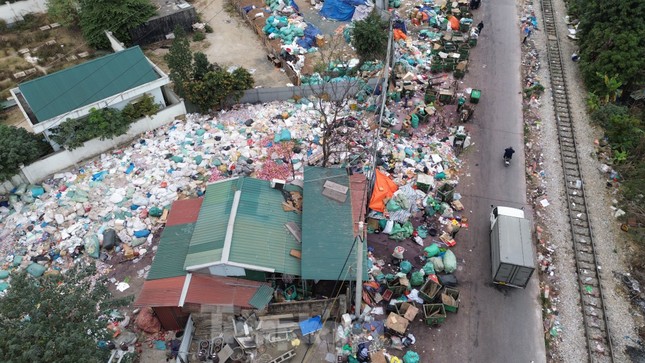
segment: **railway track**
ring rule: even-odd
[[[584,328],[589,362],[614,362],[611,338],[602,290],[601,272],[598,265],[592,230],[589,219],[584,186],[581,173],[569,103],[554,13],[553,9],[552,0],[540,0],[544,19],[545,32],[547,37],[547,52],[553,101],[563,170],[570,225],[573,242]]]

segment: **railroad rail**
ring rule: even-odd
[[[612,343],[602,290],[601,273],[597,260],[592,230],[589,219],[587,204],[575,139],[567,90],[553,8],[552,0],[541,0],[541,6],[544,19],[545,32],[547,39],[547,53],[554,108],[567,200],[569,219],[573,242],[585,336],[587,346],[589,362],[614,362]]]

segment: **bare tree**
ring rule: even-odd
[[[377,72],[373,71],[362,71],[359,62],[350,46],[346,44],[341,34],[327,39],[325,45],[319,49],[313,70],[318,79],[317,83],[310,82],[309,86],[314,97],[313,106],[318,115],[317,126],[321,131],[320,136],[320,143],[322,151],[322,156],[309,161],[315,163],[319,163],[324,167],[341,162],[347,162],[347,156],[362,151],[363,139],[369,130],[370,123],[375,117],[369,117],[360,120],[352,116],[356,113],[350,108],[350,103],[363,88],[369,78],[374,77]]]

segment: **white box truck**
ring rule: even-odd
[[[491,228],[490,232],[491,242],[491,253],[493,282],[496,284],[520,288],[526,287],[535,269],[534,257],[531,234],[531,222],[525,218],[523,210],[509,207],[497,206],[492,209],[490,217]]]

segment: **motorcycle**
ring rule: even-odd
[[[503,157],[504,163],[504,164],[507,168],[510,164],[511,158],[504,155]]]

